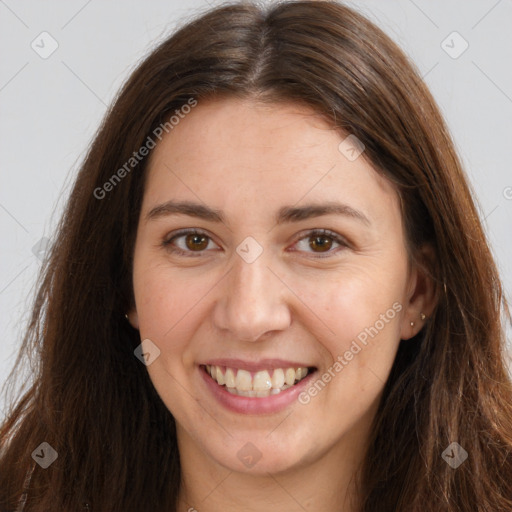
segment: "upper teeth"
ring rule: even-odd
[[[268,394],[274,394],[286,389],[302,379],[309,373],[307,367],[289,368],[278,368],[273,370],[272,377],[270,374],[272,370],[263,370],[254,373],[254,376],[248,371],[241,369],[211,365],[206,365],[206,370],[219,385],[224,385],[229,389],[239,392],[249,392],[248,396],[259,396],[250,391],[265,393],[260,396],[268,396]]]

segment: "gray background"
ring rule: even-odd
[[[149,2],[140,0],[118,1],[106,0],[30,1],[0,0],[0,173],[0,247],[2,262],[0,269],[0,386],[4,382],[12,366],[28,316],[29,299],[40,264],[37,249],[44,252],[44,238],[50,238],[77,169],[108,105],[134,66],[155,44],[196,13],[221,2],[204,0],[161,0]],[[364,13],[386,31],[415,62],[443,112],[479,201],[481,214],[497,260],[508,297],[512,289],[512,173],[510,169],[512,122],[512,4],[511,0],[381,0],[346,2]],[[50,56],[45,55],[52,43],[59,46]],[[465,44],[470,46],[459,56]],[[39,36],[46,31],[52,36]],[[0,417],[3,402],[0,398]]]

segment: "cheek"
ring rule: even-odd
[[[399,343],[401,303],[396,299],[400,297],[398,283],[386,283],[370,273],[348,273],[335,280],[317,281],[314,286],[305,287],[309,292],[309,300],[319,318],[316,322],[319,334],[319,324],[326,324],[330,330],[321,329],[329,334],[317,338],[329,355],[329,361],[299,398],[299,403],[309,405],[322,420],[322,428],[335,438],[342,431],[348,431],[377,404],[393,363]],[[325,410],[332,412],[327,416],[321,414]],[[310,324],[307,328],[313,331],[314,327]]]
[[[383,261],[382,264],[347,267],[337,272],[312,280],[303,279],[300,283],[304,301],[316,314],[315,327],[311,324],[308,328],[317,334],[317,338],[329,354],[332,364],[339,363],[332,371],[337,375],[343,373],[344,377],[337,381],[349,381],[353,390],[364,388],[370,382],[383,384],[386,379],[393,362],[400,339],[400,320],[403,307],[401,303],[404,284],[404,274],[395,270],[383,271],[386,267]]]
[[[204,279],[193,278],[185,271],[172,270],[168,264],[157,265],[135,268],[134,277],[134,287],[141,339],[149,338],[158,346],[160,353],[158,357],[147,369],[151,380],[157,392],[173,415],[180,417],[186,416],[191,394],[183,390],[189,376],[188,371],[194,362],[190,343],[200,322],[200,315],[205,313],[202,308],[207,290],[213,285]]]
[[[134,288],[141,338],[148,338],[154,340],[161,350],[163,355],[174,355],[183,351],[186,346],[187,340],[191,338],[191,330],[193,326],[194,316],[200,308],[201,299],[203,299],[211,285],[204,279],[193,278],[185,271],[175,272],[168,265],[149,266],[143,271],[134,273]]]
[[[361,266],[347,266],[339,271],[326,273],[319,273],[314,278],[303,278],[300,282],[300,287],[303,299],[310,308],[318,314],[318,321],[322,320],[329,329],[332,338],[339,340],[345,340],[354,338],[365,328],[376,323],[395,303],[401,301],[405,284],[403,273],[381,270],[386,264],[382,264]],[[390,316],[393,324],[398,322],[393,310]]]

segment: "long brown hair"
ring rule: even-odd
[[[267,102],[294,101],[310,105],[343,132],[355,134],[365,145],[365,155],[395,185],[401,197],[407,244],[412,262],[427,243],[435,253],[429,269],[437,287],[438,305],[424,329],[413,340],[402,341],[381,400],[360,481],[364,512],[512,511],[512,388],[503,357],[505,342],[500,316],[507,308],[497,272],[465,177],[446,126],[434,101],[413,65],[382,31],[353,10],[336,3],[317,1],[281,2],[264,9],[250,3],[238,3],[216,8],[190,22],[158,46],[134,71],[104,119],[78,175],[43,271],[19,362],[31,357],[35,360],[33,384],[14,403],[1,428],[0,455],[0,509],[34,511],[106,511],[175,510],[181,475],[174,420],[158,396],[144,367],[132,353],[141,340],[123,316],[133,301],[131,275],[134,240],[143,191],[147,157],[125,166],[156,128],[189,101],[215,97],[252,97]],[[36,464],[30,454],[44,441],[59,455],[47,470]],[[469,454],[467,460],[454,470],[441,455],[455,441]]]

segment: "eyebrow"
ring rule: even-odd
[[[279,209],[274,219],[275,223],[279,225],[284,223],[299,222],[308,219],[331,214],[340,215],[355,219],[368,226],[371,224],[367,216],[362,212],[342,203],[332,202],[319,203],[321,204],[311,203],[300,207],[292,206],[285,206]],[[221,210],[211,208],[203,204],[187,201],[175,201],[171,200],[154,207],[150,210],[146,216],[146,221],[168,216],[181,214],[201,219],[208,221],[227,224],[224,214]]]

